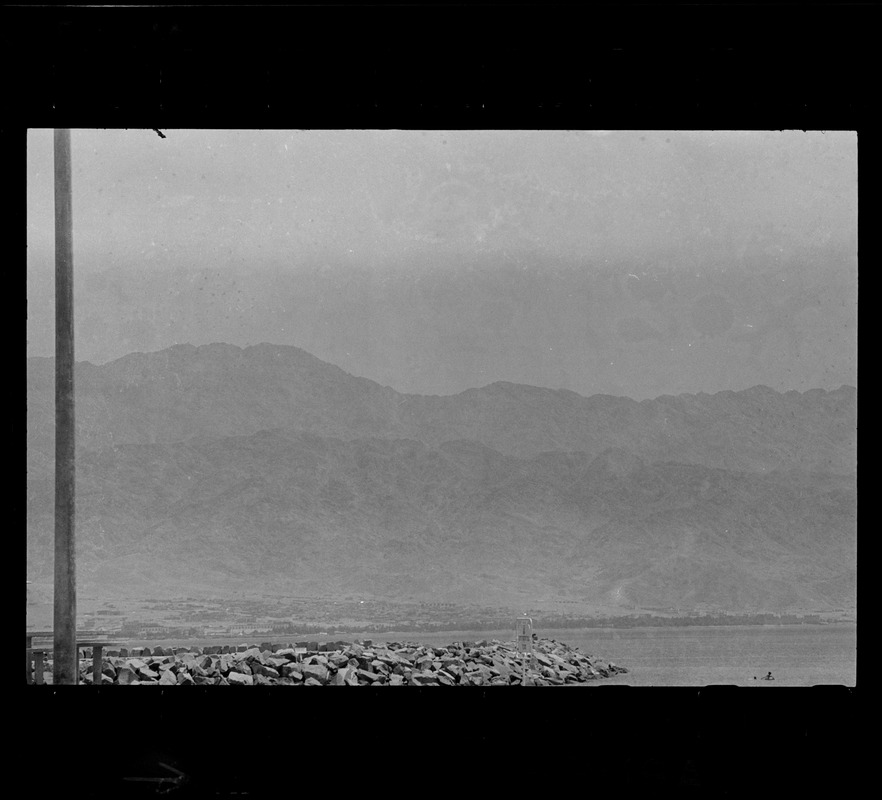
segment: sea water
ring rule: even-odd
[[[552,629],[535,628],[536,634],[578,648],[583,652],[628,668],[629,673],[590,684],[595,686],[621,684],[667,686],[700,686],[717,684],[751,686],[856,685],[856,624],[828,624],[824,625],[650,627],[619,629],[608,628]],[[410,641],[439,646],[455,641],[479,641],[485,639],[514,640],[514,631],[458,631],[428,634],[416,633],[374,634],[374,641]],[[759,680],[771,672],[775,681]]]
[[[629,673],[585,685],[701,686],[718,684],[765,687],[772,686],[855,685],[857,656],[856,623],[836,623],[823,625],[688,626],[612,628],[533,629],[536,634],[579,649],[584,653],[627,668]],[[439,647],[453,642],[491,640],[513,642],[515,638],[514,623],[510,630],[423,632],[406,631],[378,633],[352,632],[323,637],[298,635],[293,638],[319,641],[369,639],[375,642],[410,642]],[[227,644],[258,644],[264,641],[288,643],[293,637],[279,634],[257,634],[242,638],[204,639],[195,640],[129,641],[129,645],[161,646]],[[774,681],[760,680],[770,672]]]

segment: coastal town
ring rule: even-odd
[[[295,637],[299,635],[330,636],[341,633],[373,634],[391,632],[491,631],[510,628],[515,617],[528,613],[538,628],[548,629],[744,625],[789,625],[834,623],[854,620],[853,610],[841,609],[816,613],[727,613],[710,610],[636,609],[629,612],[590,612],[577,603],[571,611],[566,601],[544,603],[538,608],[520,609],[504,606],[457,605],[450,603],[400,603],[371,598],[271,597],[149,599],[141,601],[82,602],[80,628],[98,633],[133,639],[160,640],[176,638],[181,640],[266,635]]]

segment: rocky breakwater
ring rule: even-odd
[[[629,670],[553,640],[542,639],[535,643],[532,660],[520,654],[512,644],[496,641],[458,642],[442,647],[396,642],[377,644],[370,642],[316,644],[306,649],[273,645],[231,648],[218,647],[147,651],[135,656],[109,654],[103,661],[102,682],[106,684],[135,685],[292,685],[382,686],[393,685],[431,686],[574,685],[614,676]],[[92,683],[91,661],[84,661],[81,668],[81,683]]]

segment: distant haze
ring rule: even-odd
[[[411,601],[505,603],[568,597],[599,606],[775,610],[853,608],[856,573],[856,389],[778,393],[766,387],[645,400],[592,396],[502,382],[443,398],[403,394],[350,374],[293,346],[178,345],[153,354],[133,354],[103,366],[77,365],[77,572],[84,592],[142,593],[142,597],[229,593],[255,587],[298,597],[355,594]],[[52,359],[28,358],[27,478],[28,575],[39,585],[52,576],[54,545],[54,373]]]
[[[96,363],[183,343],[292,344],[348,371],[408,393],[450,394],[500,381],[640,398],[766,385],[781,391],[856,385],[857,215],[857,136],[852,132],[481,131],[211,131],[75,130],[72,135],[76,320],[76,358]],[[28,355],[53,354],[53,244],[52,131],[32,130],[28,137]]]

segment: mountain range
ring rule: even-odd
[[[339,593],[414,601],[489,602],[568,598],[603,607],[757,610],[827,609],[854,606],[856,562],[856,388],[779,393],[761,385],[742,391],[635,400],[500,382],[448,396],[409,395],[354,376],[293,346],[215,344],[199,347],[180,345],[153,353],[134,353],[104,365],[76,364],[78,581],[154,596],[159,585],[167,591],[223,590],[256,585],[300,595]],[[30,357],[28,364],[28,578],[51,577],[53,521],[54,361]]]

